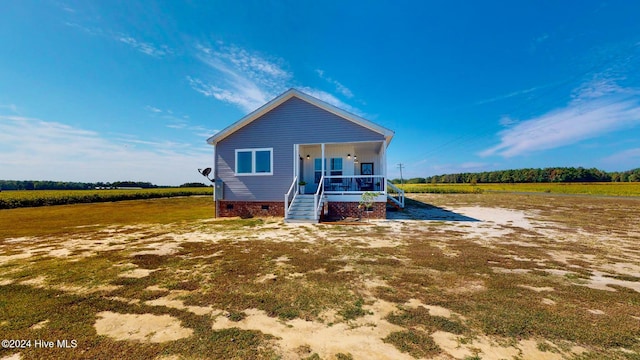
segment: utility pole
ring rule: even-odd
[[[401,162],[400,164],[399,162],[398,167],[400,171],[401,181],[401,185],[403,185],[403,179],[402,170],[404,166]]]

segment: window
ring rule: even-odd
[[[329,168],[327,168],[325,158],[325,170],[327,170],[329,175],[334,176],[343,176],[343,158],[331,158]],[[322,175],[322,158],[314,158],[314,182],[318,184]],[[331,181],[333,183],[338,183],[342,182],[342,178],[332,178]]]
[[[273,175],[273,148],[261,148],[259,149],[236,149],[235,153],[236,167],[235,169],[236,175]]]
[[[342,162],[343,164],[342,158],[331,158],[330,161],[330,165],[331,175],[342,175]]]
[[[320,158],[315,158],[314,161],[314,183],[317,184],[319,183],[322,176],[322,159]]]
[[[341,158],[331,158],[330,161],[330,175],[333,176],[342,176],[343,174],[342,168],[343,159]],[[331,181],[333,183],[340,183],[342,182],[342,178],[332,178]]]

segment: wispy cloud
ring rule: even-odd
[[[104,31],[102,29],[98,28],[85,26],[80,24],[76,22],[64,22],[65,25],[85,33],[89,35],[97,36],[100,35],[104,35]]]
[[[318,76],[322,79],[335,86],[336,90],[341,94],[348,98],[352,98],[354,96],[351,90],[336,80],[326,75],[324,70],[318,69],[314,70]]]
[[[551,85],[545,85],[543,86],[538,86],[516,91],[506,94],[497,96],[487,99],[485,99],[475,102],[474,105],[482,105],[509,99],[515,97],[525,95],[545,88]]]
[[[73,8],[67,4],[66,4],[62,2],[54,2],[55,5],[62,10],[68,13],[75,13],[78,11],[74,8]]]
[[[204,79],[190,76],[186,78],[193,89],[206,96],[235,105],[248,112],[256,109],[285,89],[287,83],[293,76],[282,68],[283,61],[277,58],[269,59],[257,53],[253,53],[233,45],[229,46],[219,42],[215,48],[200,44],[196,45],[196,57],[211,70],[211,75]]]
[[[308,87],[300,87],[299,89],[303,92],[327,103],[337,107],[341,109],[363,117],[367,115],[362,112],[362,111],[342,101],[335,96],[330,93],[320,90]]]
[[[585,82],[573,90],[571,97],[575,103],[587,102],[593,99],[596,99],[615,94],[622,95],[636,95],[640,93],[635,89],[622,87],[617,83],[625,78],[623,76],[617,77],[613,77],[600,73],[602,74],[597,74],[589,81]]]
[[[363,116],[362,112],[356,108],[347,104],[331,93],[306,86],[296,86],[292,73],[286,70],[285,60],[274,57],[270,57],[243,49],[234,45],[226,45],[219,41],[215,46],[206,46],[199,43],[196,47],[196,57],[212,72],[206,77],[187,76],[187,80],[194,90],[208,97],[237,106],[247,112],[253,111],[289,88],[294,87],[312,96],[345,110]],[[339,93],[347,97],[353,97],[351,91],[336,81],[332,81]],[[319,76],[323,78],[324,72],[320,71]]]
[[[109,139],[96,132],[70,126],[60,123],[19,116],[0,116],[0,179],[46,179],[66,181],[113,181],[127,179],[153,182],[158,184],[177,185],[185,182],[200,181],[196,169],[210,162],[210,153],[206,147],[170,141],[142,139],[135,136],[120,136],[116,139]]]
[[[0,109],[5,109],[14,114],[18,114],[18,107],[14,104],[0,104]]]
[[[220,130],[207,128],[199,125],[191,125],[190,116],[188,115],[175,114],[173,110],[168,109],[164,110],[153,106],[148,105],[143,108],[148,111],[151,117],[166,122],[165,127],[172,129],[189,131],[200,138],[207,138],[219,131]]]
[[[626,170],[634,168],[637,168],[640,163],[640,148],[632,148],[614,154],[604,158],[602,161],[606,166],[614,168],[621,170]]]
[[[146,108],[145,109],[154,113],[161,113],[162,111],[161,109],[148,105],[144,107]]]
[[[534,53],[542,44],[548,41],[550,37],[549,34],[545,33],[532,39],[530,43],[529,50],[530,53]]]
[[[128,34],[115,32],[107,30],[104,30],[98,27],[85,26],[76,22],[65,22],[64,24],[69,27],[79,30],[89,35],[103,37],[126,45],[146,55],[156,58],[163,58],[175,54],[175,51],[168,46],[163,44],[155,44],[149,41],[145,41]]]
[[[165,45],[156,45],[151,43],[138,40],[129,35],[123,34],[114,35],[115,39],[120,42],[128,45],[138,51],[147,55],[157,58],[161,58],[165,56],[173,54],[173,50]]]
[[[614,82],[598,80],[581,85],[574,93],[574,98],[566,107],[549,112],[538,117],[523,121],[512,127],[500,132],[501,142],[497,145],[481,152],[481,156],[498,155],[504,157],[511,157],[549,149],[557,148],[600,136],[604,134],[640,125],[640,103],[637,98],[629,95],[637,92],[632,89],[618,87]]]

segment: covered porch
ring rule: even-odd
[[[369,191],[377,192],[381,195],[386,194],[386,145],[384,141],[369,142],[335,143],[297,145],[297,165],[294,170],[294,176],[306,185],[300,186],[300,191],[309,194],[315,194],[321,186],[321,191],[327,195],[337,195],[342,194],[357,195]]]
[[[403,192],[388,182],[386,172],[386,140],[343,143],[298,144],[294,145],[293,154],[294,160],[293,181],[285,198],[285,219],[293,219],[304,218],[317,221],[321,214],[327,215],[329,213],[352,214],[360,211],[359,205],[364,193],[374,193],[373,207],[378,217],[384,217],[386,202],[393,202],[399,207],[404,206]]]

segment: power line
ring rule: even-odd
[[[401,183],[402,186],[403,184],[403,179],[402,170],[404,166],[404,164],[401,163],[397,164],[397,165],[400,171]]]

